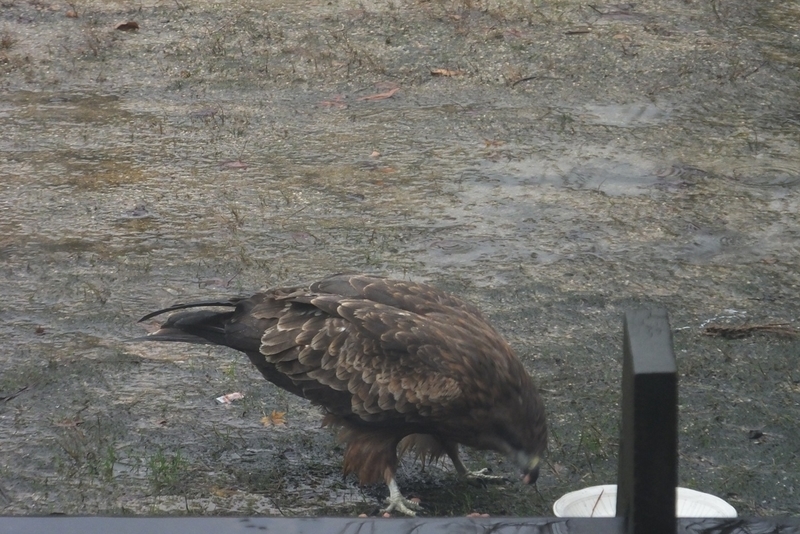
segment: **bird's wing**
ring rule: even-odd
[[[365,421],[399,421],[423,423],[445,417],[454,411],[469,406],[489,406],[492,400],[488,386],[507,358],[491,358],[493,353],[510,353],[510,349],[488,324],[481,320],[460,318],[460,313],[449,314],[438,312],[424,315],[368,299],[327,293],[300,292],[280,299],[268,299],[250,309],[248,321],[270,321],[261,338],[260,355],[301,389],[304,396],[340,416],[357,416]]]

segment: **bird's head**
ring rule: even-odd
[[[522,471],[523,483],[528,484],[534,484],[538,480],[541,465],[547,446],[547,426],[544,408],[538,393],[532,386],[526,393],[519,398],[516,410],[508,410],[515,416],[510,420],[506,422],[504,436],[507,444],[506,455]]]
[[[539,476],[541,460],[541,454],[529,454],[522,451],[519,451],[514,454],[513,462],[519,466],[523,474],[523,482],[526,484],[534,484],[537,480]]]
[[[484,431],[477,433],[469,440],[461,442],[480,449],[490,449],[499,452],[520,469],[524,483],[533,484],[537,481],[547,446],[547,427],[544,409],[536,393],[528,402],[518,401],[504,407],[496,406],[485,414],[486,420],[492,420],[492,424],[484,426]]]
[[[476,380],[471,395],[482,404],[467,413],[469,424],[464,426],[471,434],[459,436],[459,442],[476,448],[493,450],[502,454],[522,471],[523,482],[533,485],[538,479],[541,463],[547,448],[548,433],[545,409],[541,396],[519,360],[509,350],[510,357],[506,359],[493,358],[506,364],[505,368],[499,365],[493,374]]]

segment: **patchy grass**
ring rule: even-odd
[[[160,449],[146,461],[149,482],[157,493],[167,494],[180,493],[185,489],[184,485],[189,476],[189,463],[179,450],[173,453],[166,453]]]

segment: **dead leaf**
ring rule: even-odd
[[[440,68],[436,68],[430,70],[431,75],[436,76],[452,77],[459,76],[466,74],[466,72],[462,70],[453,70]]]
[[[503,146],[506,142],[498,140],[493,140],[484,138],[484,142],[486,147],[496,147]]]
[[[117,30],[126,31],[135,31],[139,29],[138,23],[134,21],[127,21],[117,25],[116,28]]]
[[[264,427],[268,427],[272,425],[277,426],[285,426],[286,422],[285,418],[286,412],[280,412],[273,410],[270,415],[266,415],[260,420]]]
[[[248,164],[239,160],[234,160],[232,161],[227,161],[220,163],[220,167],[225,168],[234,169],[238,169],[245,170],[250,166]]]
[[[380,153],[376,150],[372,150],[374,151],[370,154],[370,157],[375,158],[376,158],[380,157]]]
[[[401,88],[396,87],[385,92],[366,96],[358,99],[358,101],[377,101],[387,99],[391,97]]]
[[[74,10],[68,10],[66,13],[66,17],[69,18],[78,18],[78,13]]]
[[[238,493],[238,490],[228,488],[212,487],[211,492],[214,496],[226,498]]]

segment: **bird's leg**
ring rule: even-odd
[[[401,493],[394,476],[393,473],[387,483],[390,494],[386,501],[388,506],[380,512],[387,513],[396,511],[409,516],[416,516],[415,510],[420,510],[421,506],[418,504],[405,498]]]
[[[460,459],[458,452],[458,444],[449,442],[444,444],[444,450],[451,460],[458,474],[466,479],[484,482],[503,482],[507,481],[506,477],[489,474],[489,470],[486,468],[476,471],[469,471]]]

